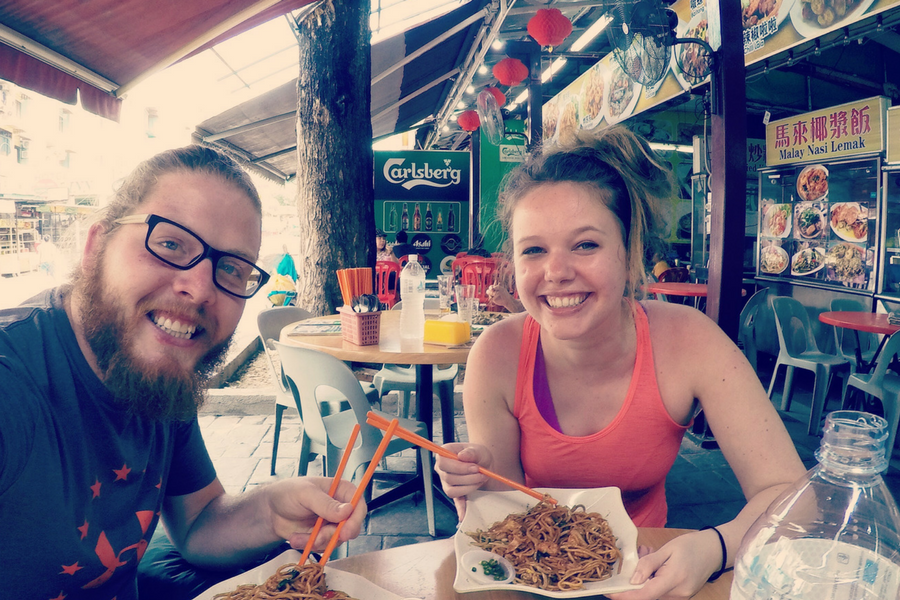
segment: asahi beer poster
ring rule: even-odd
[[[453,257],[468,248],[468,218],[470,193],[470,153],[453,151],[375,151],[375,210],[376,226],[386,232],[389,244],[396,242],[396,234],[403,229],[407,234],[407,242],[420,257],[420,261],[426,266],[428,278],[432,279],[443,272],[448,274]]]

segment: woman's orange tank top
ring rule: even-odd
[[[534,367],[540,332],[540,325],[529,316],[525,321],[518,368],[514,413],[520,425],[520,456],[527,486],[534,487],[579,488],[617,487],[621,490],[625,508],[637,526],[662,527],[666,524],[667,505],[665,494],[665,479],[677,456],[686,427],[671,418],[662,401],[656,378],[647,316],[641,305],[634,302],[633,312],[637,336],[636,358],[630,386],[620,411],[610,424],[594,434],[581,437],[569,436],[551,427],[539,412],[534,395]]]

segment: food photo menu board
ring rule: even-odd
[[[877,202],[879,165],[877,159],[787,167],[760,173],[759,243],[758,275],[765,278],[784,278],[806,283],[872,291],[875,283],[875,250],[877,242]]]

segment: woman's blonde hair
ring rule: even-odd
[[[569,182],[590,185],[598,191],[597,197],[615,216],[620,226],[627,257],[628,280],[625,295],[629,297],[640,297],[645,279],[645,246],[657,247],[664,224],[661,211],[662,204],[675,193],[675,181],[671,171],[657,156],[644,139],[623,126],[613,126],[597,132],[579,132],[570,143],[546,146],[533,154],[505,178],[499,198],[498,217],[507,233],[507,251],[512,252],[512,218],[519,201],[526,195],[541,185],[563,182]]]

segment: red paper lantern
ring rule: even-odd
[[[477,130],[480,126],[480,120],[476,111],[472,110],[467,110],[460,114],[456,121],[462,129],[469,132]]]
[[[490,86],[492,87],[486,87],[485,90],[492,94],[496,100],[498,107],[502,107],[506,102],[506,97],[498,88]]]
[[[541,9],[528,21],[527,30],[531,37],[534,39],[543,47],[549,46],[551,48],[560,44],[571,34],[573,28],[570,20],[562,14],[560,10],[555,8],[549,9]]]
[[[492,72],[494,76],[502,85],[509,86],[513,86],[517,85],[526,79],[529,73],[528,68],[518,59],[507,57],[500,61],[493,67]]]

